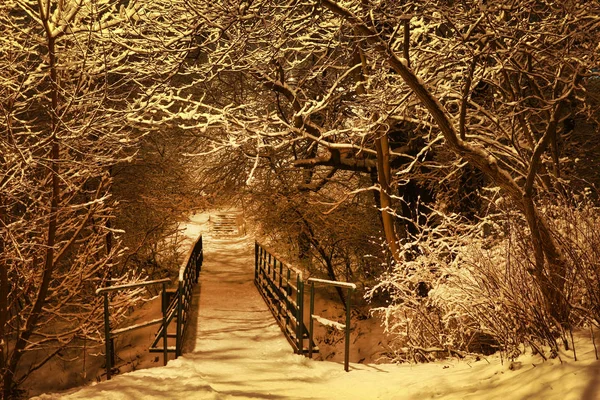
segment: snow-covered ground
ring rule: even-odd
[[[39,399],[309,399],[558,399],[600,399],[600,362],[595,360],[593,347],[582,343],[578,349],[579,361],[575,362],[569,355],[542,363],[540,359],[527,355],[513,363],[503,362],[496,355],[480,361],[450,361],[415,365],[371,364],[353,364],[347,374],[340,363],[316,361],[294,354],[253,284],[253,241],[247,238],[214,239],[205,234],[205,260],[200,280],[198,324],[190,327],[184,356],[169,362],[167,366],[141,370],[116,376],[111,380],[66,393],[41,395]],[[185,233],[194,239],[206,227],[207,215],[193,216]]]

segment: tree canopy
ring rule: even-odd
[[[497,348],[515,350],[520,343],[557,348],[556,337],[564,337],[575,325],[600,324],[596,225],[599,148],[600,6],[599,1],[473,0],[398,1],[394,0],[172,0],[167,4],[152,0],[116,2],[105,0],[9,0],[0,5],[0,128],[0,365],[6,398],[27,373],[14,377],[22,352],[53,343],[63,344],[79,336],[96,336],[98,305],[92,290],[117,279],[137,279],[157,257],[149,242],[159,242],[174,229],[171,223],[189,206],[241,199],[260,224],[310,268],[331,278],[345,277],[363,281],[373,299],[383,292],[391,303],[384,308],[389,330],[401,336],[402,348],[471,351],[474,338],[489,337]],[[507,316],[492,324],[494,311]]]

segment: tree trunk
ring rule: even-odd
[[[391,172],[389,160],[389,145],[387,136],[384,132],[380,137],[376,139],[377,161],[378,180],[381,188],[380,195],[381,211],[381,215],[386,242],[392,254],[394,260],[398,265],[401,261],[400,250],[394,224],[394,218],[392,214],[392,201],[390,195],[390,184]]]
[[[389,142],[387,132],[380,128],[377,133],[379,135],[375,141],[377,157],[377,178],[380,186],[379,199],[379,206],[381,218],[385,239],[396,265],[401,263],[400,249],[398,243],[398,238],[395,231],[394,220],[392,213],[392,201],[390,195],[391,171]],[[366,89],[364,85],[367,68],[367,61],[361,48],[357,45],[355,53],[355,62],[361,64],[361,68],[356,77],[357,85],[356,92],[359,94],[366,94]]]
[[[298,251],[298,257],[301,262],[310,262],[310,240],[309,236],[304,229],[299,232],[297,237]]]
[[[539,215],[531,198],[525,195],[523,202],[524,206],[524,211],[529,228],[531,232],[532,246],[534,251],[535,263],[534,275],[539,285],[545,300],[547,309],[550,315],[564,328],[568,328],[568,303],[564,295],[566,264],[544,219]]]
[[[52,189],[51,193],[45,255],[41,282],[32,309],[27,317],[24,329],[18,333],[15,345],[6,369],[3,374],[3,398],[8,400],[12,396],[15,373],[24,350],[38,322],[39,317],[47,297],[55,265],[54,258],[57,228],[57,215],[60,196],[59,166],[60,148],[56,133],[58,126],[58,109],[59,91],[57,77],[57,71],[55,45],[55,40],[48,31],[48,50],[51,85],[51,123],[50,130],[52,139],[50,143],[50,169]]]
[[[313,244],[322,257],[325,262],[326,267],[328,276],[329,279],[333,281],[337,281],[337,276],[336,276],[332,261],[332,257],[327,254],[325,250],[315,238],[312,239]],[[346,308],[346,301],[344,293],[342,287],[335,286],[335,288],[342,305]]]
[[[333,281],[337,281],[337,277],[334,270],[333,265],[330,258],[326,258],[325,260],[328,273],[329,279]],[[342,288],[337,286],[335,286],[336,291],[344,308],[346,307],[346,301],[344,293]]]

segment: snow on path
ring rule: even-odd
[[[350,373],[343,372],[342,364],[316,361],[294,354],[253,284],[253,243],[247,238],[213,239],[205,234],[204,242],[205,256],[196,301],[199,305],[198,325],[189,327],[183,357],[169,362],[167,366],[141,370],[116,376],[113,380],[96,384],[68,394],[41,395],[40,399],[245,399],[538,399],[600,399],[600,362],[591,361],[560,363],[553,361],[542,364],[529,359],[522,360],[519,369],[513,371],[494,357],[478,362],[451,361],[421,365],[372,365],[352,364]],[[185,233],[193,238],[201,231],[206,218],[194,216]]]

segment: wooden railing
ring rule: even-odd
[[[284,334],[296,353],[303,354],[307,351],[303,342],[308,339],[308,331],[304,323],[304,283],[301,271],[279,260],[261,244],[255,241],[255,273],[254,282],[263,298],[271,311]],[[318,351],[317,347],[313,346],[313,351]]]
[[[202,236],[199,237],[190,251],[185,265],[180,268],[178,279],[178,288],[174,291],[167,291],[166,284],[172,282],[168,278],[152,281],[107,287],[98,289],[95,293],[104,295],[105,344],[107,380],[111,380],[114,350],[112,346],[112,339],[120,334],[159,323],[160,327],[153,342],[150,347],[150,352],[158,352],[163,353],[163,362],[166,366],[169,352],[174,352],[176,358],[182,354],[183,339],[186,331],[189,314],[192,302],[193,286],[197,283],[203,260],[203,245]],[[109,293],[121,290],[143,287],[162,283],[161,300],[162,318],[157,319],[118,329],[110,329],[110,308]],[[174,318],[176,318],[176,334],[168,334],[168,327]],[[176,338],[175,347],[168,347],[168,338]],[[158,346],[162,338],[162,347]]]

